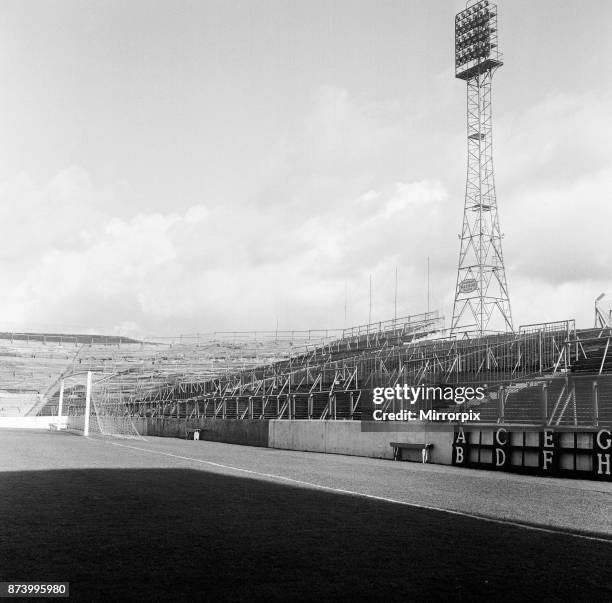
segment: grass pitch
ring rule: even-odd
[[[69,581],[72,600],[176,601],[181,600],[416,600],[612,600],[612,580],[609,569],[612,556],[612,542],[595,541],[560,533],[535,532],[523,528],[343,494],[295,486],[192,463],[174,456],[148,455],[103,442],[62,434],[8,432],[0,432],[0,581]],[[211,443],[176,441],[184,456]],[[291,461],[290,453],[272,450],[267,458],[282,465]],[[224,445],[224,455],[248,453],[248,449]]]

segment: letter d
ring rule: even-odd
[[[496,448],[496,465],[497,467],[504,466],[506,462],[506,455],[505,451],[499,448]]]

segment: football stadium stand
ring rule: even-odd
[[[477,408],[483,420],[495,423],[565,425],[595,425],[612,417],[612,334],[609,328],[577,330],[573,320],[522,326],[516,333],[449,337],[437,312],[433,312],[336,331],[268,333],[226,333],[178,338],[163,342],[81,344],[73,358],[64,358],[64,370],[56,370],[34,411],[36,415],[57,413],[60,379],[66,380],[65,411],[81,413],[84,405],[84,372],[93,370],[97,376],[94,387],[99,406],[116,409],[118,399],[123,412],[133,417],[172,417],[182,419],[281,419],[356,420],[372,418],[372,393],[375,388],[407,384],[411,386],[484,387],[485,398],[466,403],[466,408]],[[413,410],[451,408],[448,402],[427,400],[411,406]],[[395,401],[385,401],[380,409],[394,412],[403,408]]]

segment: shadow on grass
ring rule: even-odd
[[[350,496],[188,469],[83,469],[0,473],[0,580],[70,581],[72,600],[163,600],[378,599],[395,600],[444,598],[467,599],[563,599],[610,600],[612,593],[609,565],[612,545],[561,535],[549,534]]]

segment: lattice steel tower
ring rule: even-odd
[[[502,237],[500,230],[494,180],[492,150],[492,117],[491,94],[493,73],[504,63],[498,48],[497,27],[497,6],[487,0],[474,3],[468,1],[467,8],[455,16],[455,55],[456,77],[467,82],[467,146],[468,154],[465,202],[451,332],[474,331],[481,335],[493,331],[513,331],[513,326],[509,296],[502,251]]]

